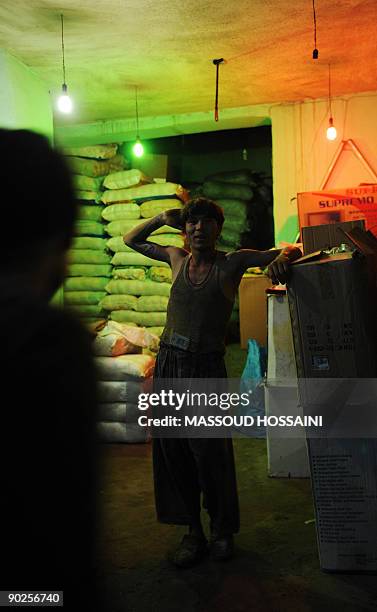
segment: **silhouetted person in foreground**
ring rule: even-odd
[[[0,590],[44,591],[64,590],[64,609],[98,609],[93,568],[97,465],[94,431],[96,403],[96,383],[89,336],[77,321],[61,309],[50,306],[49,301],[64,279],[66,252],[70,245],[76,210],[70,174],[62,157],[50,147],[47,139],[32,132],[0,130],[0,177],[2,208],[0,319],[1,380],[3,395],[0,434],[0,551],[1,557]]]

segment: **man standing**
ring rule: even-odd
[[[250,267],[269,267],[269,274],[273,283],[285,282],[289,263],[302,255],[298,248],[292,247],[281,250],[258,251],[247,249],[227,253],[216,251],[216,242],[220,234],[224,220],[222,209],[213,201],[200,197],[189,201],[183,209],[172,209],[157,216],[124,235],[124,242],[135,250],[154,259],[166,262],[172,267],[172,285],[167,314],[167,322],[161,338],[160,349],[156,360],[155,379],[194,378],[223,378],[227,376],[224,360],[225,346],[224,339],[239,284],[244,273]],[[200,561],[207,551],[207,544],[200,518],[200,497],[202,492],[204,505],[210,515],[210,555],[215,560],[227,560],[233,553],[233,534],[239,530],[239,511],[232,441],[228,439],[153,439],[155,497],[158,520],[165,523],[189,525],[189,531],[176,550],[172,560],[177,567],[189,567]],[[191,251],[171,246],[164,247],[147,241],[149,235],[164,224],[184,231]]]

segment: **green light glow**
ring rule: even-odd
[[[144,149],[139,139],[137,139],[137,140],[133,147],[133,152],[136,157],[141,157],[144,153]]]

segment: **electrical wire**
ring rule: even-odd
[[[62,52],[62,56],[63,76],[63,80],[64,84],[66,84],[66,80],[65,61],[65,57],[64,38],[64,18],[62,13],[61,15],[61,36]]]
[[[314,48],[313,53],[312,55],[313,59],[318,59],[317,39],[317,22],[316,17],[315,0],[312,0],[313,12],[314,32]]]
[[[329,96],[329,108],[330,116],[332,119],[332,104],[331,85],[331,67],[330,63],[328,64],[329,72],[328,86]]]
[[[137,86],[135,86],[135,94],[136,112],[136,118],[137,134],[137,138],[139,138],[139,124],[138,107],[138,101],[137,90]]]

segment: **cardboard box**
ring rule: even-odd
[[[287,437],[282,437],[282,429],[266,426],[268,469],[268,473],[270,477],[303,478],[308,478],[310,474],[307,447],[305,433],[301,431],[295,438]],[[302,416],[302,409],[299,403],[297,386],[276,386],[267,384],[265,387],[265,403],[266,415],[278,416],[283,415]]]
[[[333,389],[332,378],[341,390],[343,380],[367,377],[375,378],[377,371],[377,355],[375,301],[376,268],[372,244],[359,231],[358,235],[361,253],[354,257],[350,253],[294,264],[288,290],[299,383],[299,395],[304,414],[310,413],[310,409],[318,399],[318,387],[322,387],[321,378],[329,389]],[[312,482],[320,563],[322,570],[333,572],[377,572],[377,441],[372,438],[364,440],[360,438],[338,439],[329,429],[325,439],[307,439]],[[322,396],[323,404],[317,403],[317,412],[336,420],[337,410],[342,409],[342,396],[328,398],[325,392]],[[350,424],[359,417],[357,410]],[[365,245],[367,256],[363,256],[363,240]]]
[[[377,372],[377,354],[376,337],[374,332],[376,315],[373,288],[370,284],[370,268],[365,257],[353,257],[350,252],[333,256],[323,257],[319,260],[293,265],[288,291],[298,374],[299,378],[355,378],[359,376],[373,378]]]
[[[372,230],[375,235],[377,235],[377,184],[372,184],[349,188],[297,193],[297,200],[300,230],[304,227],[337,223],[359,220],[365,220],[366,228]]]
[[[250,276],[246,275],[242,279],[239,288],[239,305],[240,327],[241,348],[247,348],[247,343],[248,339],[254,339],[262,346],[266,347],[267,343],[267,307],[265,290],[271,286],[271,281],[267,276],[261,275]]]
[[[309,439],[308,446],[316,520],[317,538],[321,570],[332,572],[377,572],[377,482],[375,468],[377,464],[377,443],[375,439],[364,440],[354,439],[329,440]]]
[[[325,225],[321,225],[309,227],[302,227],[302,238],[304,255],[319,250],[327,250],[333,247],[339,246],[343,243],[350,245],[350,242],[345,235],[343,231],[348,231],[355,227],[359,227],[361,230],[365,228],[365,220],[357,220],[340,223],[334,223]]]

